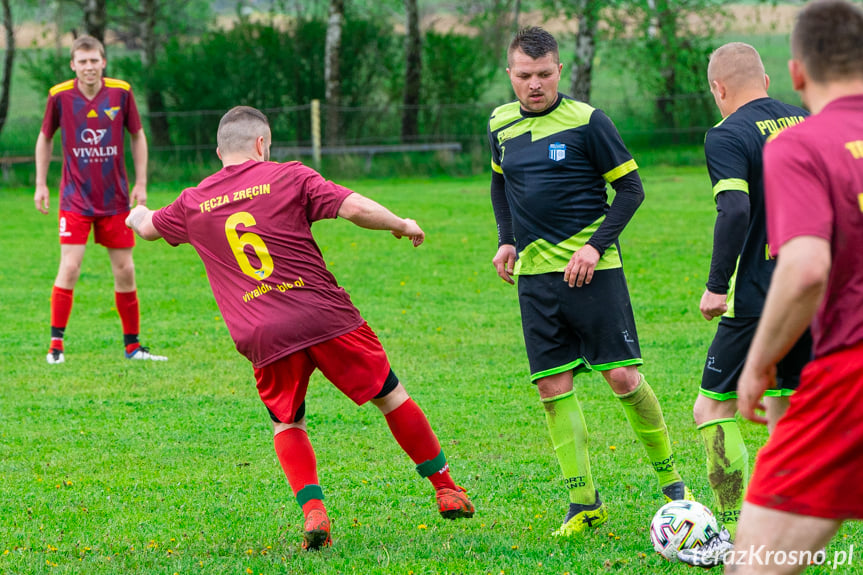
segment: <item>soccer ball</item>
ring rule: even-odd
[[[655,513],[650,526],[650,536],[654,549],[668,561],[677,561],[677,554],[679,550],[699,547],[703,545],[713,536],[718,534],[719,530],[717,521],[711,510],[696,501],[676,500],[665,504]]]

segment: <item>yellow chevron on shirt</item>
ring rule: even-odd
[[[110,78],[104,78],[104,83],[106,87],[113,88],[119,88],[127,91],[131,90],[130,84],[124,81],[116,79]]]
[[[53,96],[60,92],[69,90],[74,87],[74,78],[73,80],[69,80],[56,85],[50,88],[49,92],[50,96]]]

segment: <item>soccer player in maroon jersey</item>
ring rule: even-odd
[[[228,111],[219,122],[217,141],[223,169],[183,192],[173,203],[155,212],[139,205],[130,212],[126,223],[145,240],[165,239],[171,246],[189,242],[202,258],[215,299],[238,350],[252,362],[259,393],[273,420],[275,451],[305,517],[304,548],[314,549],[331,544],[330,523],[325,510],[314,451],[307,433],[304,400],[311,372],[317,369],[358,405],[371,401],[384,415],[394,437],[415,464],[419,475],[427,477],[435,488],[439,512],[446,518],[472,517],[475,509],[462,488],[453,483],[444,453],[423,412],[411,398],[394,373],[379,340],[327,268],[309,227],[316,220],[340,217],[366,229],[389,230],[397,238],[408,237],[416,247],[424,241],[424,232],[413,220],[401,218],[375,202],[321,177],[317,172],[297,162],[277,163],[268,161],[271,135],[266,115],[253,108],[241,106]]]
[[[754,421],[766,421],[755,409],[763,410],[762,396],[775,380],[777,362],[811,322],[815,359],[804,369],[797,392],[790,398],[790,405],[758,457],[742,511],[732,561],[725,561],[730,573],[798,573],[811,561],[824,563],[823,548],[846,519],[863,519],[863,405],[859,400],[863,392],[863,115],[863,9],[843,0],[811,2],[801,10],[791,36],[792,61],[788,62],[792,83],[813,115],[804,122],[781,132],[764,147],[765,184],[769,246],[778,259],[762,316],[739,382],[738,405],[742,415]]]
[[[72,309],[73,291],[78,279],[88,237],[92,226],[95,242],[107,248],[114,277],[115,303],[121,319],[126,358],[137,360],[166,360],[166,357],[153,354],[139,343],[140,315],[132,253],[134,234],[123,224],[132,203],[146,204],[147,143],[130,85],[120,80],[102,77],[106,62],[103,44],[94,38],[82,35],[72,44],[70,65],[77,78],[51,87],[42,126],[35,146],[36,174],[35,206],[41,213],[48,214],[50,193],[47,178],[55,131],[60,128],[64,160],[60,187],[59,228],[61,259],[51,298],[51,341],[47,358],[49,364],[63,363],[65,359],[63,337]],[[124,129],[129,131],[136,178],[135,185],[130,196],[124,161]]]

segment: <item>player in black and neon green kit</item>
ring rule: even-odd
[[[737,409],[737,383],[761,314],[775,264],[769,256],[764,199],[762,149],[768,138],[785,128],[803,121],[808,114],[804,109],[769,98],[767,92],[769,82],[758,52],[748,44],[733,42],[720,47],[712,54],[708,69],[708,81],[723,120],[706,133],[705,154],[717,210],[710,273],[700,304],[701,314],[708,320],[721,316],[715,337],[708,351],[700,388],[694,407],[694,418],[706,447],[708,480],[715,497],[714,513],[727,531],[727,542],[720,538],[698,550],[690,550],[680,555],[681,560],[704,566],[717,565],[734,536],[749,476],[748,453],[735,417]],[[767,391],[766,408],[771,430],[788,406],[788,397],[797,386],[802,368],[811,357],[811,338],[807,332],[777,367],[777,388]]]
[[[645,196],[636,165],[611,121],[603,112],[558,93],[561,67],[556,40],[540,27],[520,30],[508,49],[508,72],[518,101],[498,107],[491,115],[488,131],[492,155],[491,196],[499,233],[499,248],[493,262],[501,279],[513,284],[512,274],[519,276],[518,289],[524,335],[532,380],[537,386],[570,501],[569,511],[556,535],[567,537],[603,523],[609,515],[596,489],[590,470],[585,419],[574,391],[573,374],[593,370],[601,372],[623,406],[628,421],[643,444],[667,500],[691,498],[675,467],[667,430],[657,398],[636,367],[642,363],[634,319],[622,266],[618,237]],[[617,194],[610,207],[605,184],[611,184]]]

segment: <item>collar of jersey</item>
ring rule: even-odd
[[[526,111],[523,107],[519,106],[520,113],[524,117],[540,117],[549,114],[555,110],[561,103],[563,99],[563,95],[559,92],[558,92],[556,101],[550,106],[546,109],[540,112],[534,112]]]

